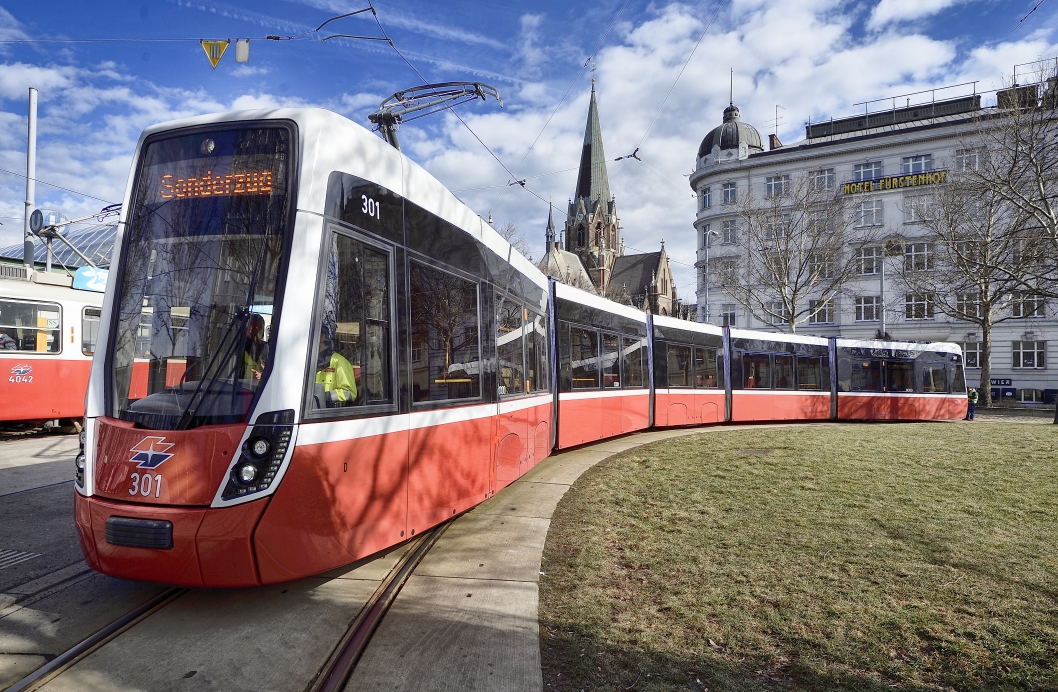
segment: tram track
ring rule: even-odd
[[[343,689],[390,607],[416,568],[450,524],[451,520],[415,537],[359,610],[314,676],[305,687],[305,692],[336,692]],[[180,587],[169,587],[81,640],[8,688],[5,692],[33,692],[46,686],[81,661],[194,589]],[[32,594],[26,594],[16,602],[8,604],[8,608],[23,608],[83,579],[90,570],[78,570],[72,565],[55,573],[74,572]]]
[[[353,621],[314,681],[306,687],[306,692],[338,692],[343,689],[389,608],[412,573],[453,520],[449,520],[423,534],[413,543],[378,587]]]
[[[189,591],[187,588],[171,587],[92,634],[46,663],[32,673],[8,688],[6,692],[32,692],[40,688],[69,668],[122,633],[126,631]]]

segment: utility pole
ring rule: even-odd
[[[24,219],[24,265],[26,269],[28,279],[33,267],[34,246],[30,224],[30,217],[34,208],[35,186],[35,173],[37,114],[37,89],[30,87],[28,95],[28,128],[27,161],[26,195]]]
[[[712,238],[720,236],[717,231],[709,230],[704,232],[704,278],[704,296],[705,307],[704,322],[712,325],[711,318],[711,309],[709,301],[709,250],[711,246]]]

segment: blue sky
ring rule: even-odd
[[[693,299],[694,202],[686,183],[700,139],[719,122],[728,97],[728,69],[735,68],[734,96],[743,118],[765,133],[773,131],[776,104],[783,106],[778,134],[786,144],[803,138],[805,120],[851,113],[856,102],[973,80],[983,92],[1001,86],[1017,63],[1057,56],[1058,0],[1043,4],[1020,28],[1014,28],[1036,0],[878,0],[874,2],[727,0],[673,89],[673,84],[718,3],[627,0],[543,2],[376,0],[379,20],[404,54],[430,81],[477,80],[497,86],[505,102],[463,106],[460,113],[481,139],[536,195],[506,184],[511,177],[454,117],[438,115],[406,125],[400,133],[404,149],[481,214],[516,223],[540,254],[549,196],[562,210],[574,187],[590,84],[584,63],[603,39],[594,61],[606,154],[611,160],[641,146],[642,164],[630,159],[610,164],[610,179],[629,248],[653,252],[665,238],[682,296]],[[288,41],[252,40],[250,63],[236,65],[233,46],[213,71],[197,41],[0,43],[0,169],[25,172],[26,89],[40,89],[39,179],[106,200],[120,202],[138,133],[149,124],[198,113],[276,105],[321,105],[361,123],[386,95],[418,83],[417,75],[383,42],[320,41],[307,37]],[[329,17],[367,6],[353,0],[145,0],[124,3],[22,2],[0,4],[0,39],[79,39],[238,38],[306,34]],[[0,246],[20,240],[24,180],[0,171]],[[72,216],[97,211],[103,201],[38,184],[37,205],[59,207]],[[369,14],[327,25],[339,33],[379,35]]]

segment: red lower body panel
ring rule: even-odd
[[[36,420],[60,418],[82,418],[85,412],[84,403],[91,365],[91,359],[63,359],[59,356],[46,359],[38,358],[32,359],[6,355],[0,359],[0,400],[5,402],[0,420],[9,421]]]
[[[714,390],[675,389],[656,392],[655,411],[655,426],[660,427],[673,427],[723,422],[724,416],[725,396],[723,390]]]
[[[560,395],[559,406],[559,432],[558,447],[565,448],[648,428],[649,398],[646,390],[633,394],[601,392],[590,396],[576,393]]]
[[[83,552],[90,567],[112,576],[187,586],[228,587],[260,585],[255,563],[252,539],[255,527],[269,501],[265,499],[228,508],[180,507],[151,506],[107,500],[97,497],[87,498],[75,492],[75,516]],[[169,521],[173,523],[173,549],[165,550],[112,545],[106,541],[106,520],[112,516]]]
[[[796,392],[786,392],[780,393],[771,391],[759,392],[733,391],[732,396],[732,421],[752,422],[778,420],[826,420],[830,418],[831,392],[806,393]]]
[[[844,420],[956,420],[965,417],[967,408],[965,396],[959,395],[945,396],[925,395],[866,394],[838,393],[838,418]]]

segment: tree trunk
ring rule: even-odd
[[[979,400],[982,407],[988,408],[993,405],[991,394],[991,387],[990,382],[992,342],[991,336],[992,326],[990,319],[986,319],[982,325],[981,360],[981,372],[979,388]]]

